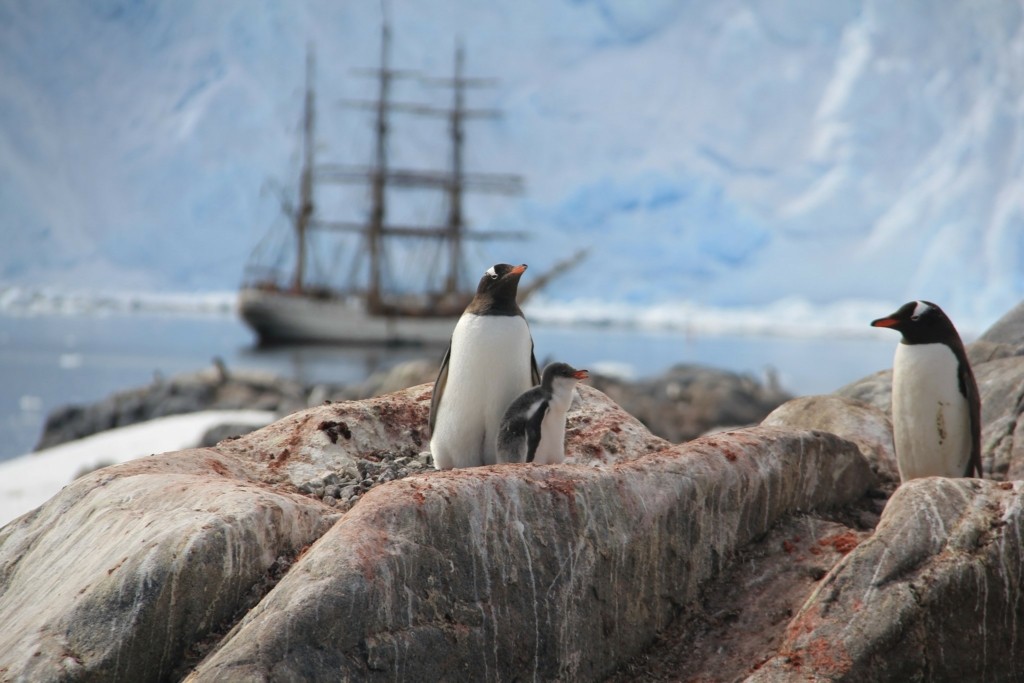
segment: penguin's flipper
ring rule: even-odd
[[[437,417],[437,412],[446,384],[448,376],[448,371],[451,349],[450,343],[442,360],[438,376],[434,384],[429,415],[429,428],[432,435]]]
[[[531,338],[531,386],[536,386],[541,384],[541,374],[538,368],[538,364],[535,355],[533,342]]]
[[[980,396],[974,375],[965,355],[964,359],[959,364],[959,380],[962,391],[967,398],[969,409],[969,424],[971,432],[971,453],[964,476],[983,478],[981,454],[981,403]]]
[[[527,443],[526,456],[526,462],[533,462],[537,450],[541,440],[543,420],[549,409],[549,401],[541,399],[536,402],[529,412],[526,427],[526,439]]]

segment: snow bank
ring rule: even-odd
[[[274,420],[274,413],[267,411],[238,410],[234,411],[209,411],[167,417],[116,429],[9,460],[0,462],[0,526],[42,504],[80,474],[100,467],[119,463],[152,454],[194,447],[207,429],[225,423],[268,424]]]

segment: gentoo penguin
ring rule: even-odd
[[[518,282],[527,265],[497,264],[486,271],[479,283],[476,293],[457,323],[434,386],[429,421],[431,432],[430,448],[436,469],[459,468],[497,463],[496,438],[504,411],[513,400],[540,380],[529,327],[516,301]]]
[[[564,461],[564,442],[566,415],[570,405],[576,383],[589,376],[587,370],[577,370],[567,363],[557,362],[545,366],[541,383],[522,394],[511,403],[504,415],[498,435],[497,445],[498,459],[502,462],[533,462],[537,464],[556,464]]]
[[[895,329],[903,335],[894,357],[892,388],[892,414],[896,455],[901,481],[928,476],[965,477],[982,476],[980,398],[976,382],[962,342],[952,322],[936,304],[924,300],[907,303],[890,315],[873,321],[871,326]]]

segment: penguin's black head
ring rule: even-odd
[[[555,381],[560,378],[573,380],[573,382],[588,378],[589,374],[587,370],[578,370],[566,363],[562,362],[555,362],[547,365],[544,369],[542,376],[542,386],[550,388]]]
[[[946,343],[951,345],[959,341],[959,337],[952,323],[940,307],[933,303],[924,300],[908,302],[889,316],[872,321],[871,325],[875,327],[884,327],[898,330],[902,335],[902,343],[911,344]]]
[[[520,278],[527,268],[526,263],[515,266],[507,264],[496,264],[486,271],[480,281],[474,298],[467,311],[479,314],[510,315],[522,314],[516,302],[517,291]]]

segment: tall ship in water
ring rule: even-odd
[[[443,344],[449,340],[454,324],[475,292],[476,277],[466,277],[464,250],[471,240],[520,239],[526,235],[512,231],[471,231],[463,215],[463,195],[468,192],[520,195],[524,184],[519,176],[495,173],[468,173],[464,169],[465,122],[498,115],[495,111],[466,108],[466,89],[490,85],[491,80],[463,76],[463,49],[457,47],[453,78],[427,78],[389,67],[389,29],[382,30],[380,67],[364,71],[375,78],[378,86],[377,100],[348,103],[374,112],[373,163],[365,167],[318,163],[316,156],[316,112],[312,55],[307,56],[301,167],[297,205],[285,209],[291,226],[283,247],[274,254],[255,253],[248,266],[239,299],[240,315],[264,344],[326,343],[380,343]],[[443,171],[391,168],[387,154],[392,112],[448,121],[449,167]],[[446,220],[437,225],[401,225],[390,222],[388,214],[389,191],[417,189],[438,193],[444,198]],[[317,198],[318,188],[328,184],[361,185],[369,188],[368,210],[363,221],[331,220],[324,216]],[[391,85],[399,78],[420,78],[427,83],[450,88],[453,94],[449,108],[391,101]],[[412,256],[423,269],[423,284],[409,285],[412,268],[391,274],[390,257],[396,250]],[[583,258],[579,253],[534,277],[520,289],[522,301],[553,278],[556,272]],[[314,273],[313,262],[330,256],[329,268]],[[329,237],[337,238],[338,245],[328,246]],[[348,280],[341,285],[331,281],[340,277]],[[426,242],[433,248],[419,247]]]

